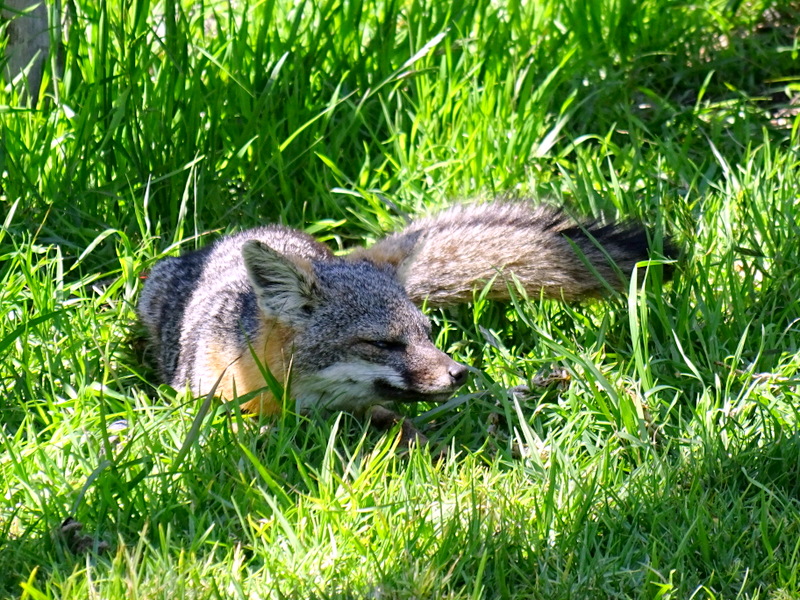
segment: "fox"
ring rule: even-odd
[[[647,229],[640,225],[569,216],[564,209],[527,200],[498,199],[490,202],[457,204],[431,216],[420,218],[371,245],[337,257],[330,248],[303,231],[277,224],[265,225],[220,238],[204,248],[158,261],[147,276],[136,310],[146,329],[159,374],[173,388],[187,388],[198,397],[211,393],[226,402],[249,397],[241,406],[242,411],[272,415],[282,412],[282,398],[276,398],[266,380],[265,371],[291,390],[297,413],[343,411],[369,419],[383,429],[404,422],[397,405],[410,402],[444,402],[467,381],[468,369],[433,344],[431,323],[421,307],[444,307],[471,302],[478,289],[494,300],[508,301],[519,287],[530,297],[574,302],[623,289],[635,264],[650,258]]]

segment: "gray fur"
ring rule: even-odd
[[[378,267],[367,261],[347,262],[339,260],[313,263],[321,298],[296,336],[293,356],[295,361],[294,390],[304,408],[312,404],[331,409],[345,409],[359,412],[378,401],[397,400],[440,400],[450,395],[463,381],[464,369],[435,347],[430,339],[431,330],[429,320],[408,298],[390,269]],[[375,343],[389,345],[385,348],[375,347]],[[454,381],[450,374],[454,371],[458,373]]]
[[[317,407],[363,413],[366,408],[378,402],[427,399],[436,401],[449,397],[464,380],[465,370],[431,343],[429,320],[410,301],[390,269],[365,261],[345,262],[301,232],[272,226],[248,231],[221,240],[207,248],[158,263],[147,279],[138,309],[142,321],[147,325],[164,379],[174,387],[188,386],[197,394],[207,393],[220,373],[208,373],[200,366],[207,363],[204,354],[210,345],[222,342],[231,348],[230,356],[239,356],[248,351],[248,345],[264,327],[259,311],[294,331],[293,347],[286,350],[292,355],[292,383],[300,411]],[[297,267],[296,259],[304,259],[312,269]]]
[[[147,328],[160,372],[165,381],[176,387],[182,387],[193,380],[193,366],[206,340],[228,340],[238,348],[247,348],[247,338],[244,332],[255,333],[258,326],[258,306],[241,254],[243,245],[250,240],[258,240],[278,252],[311,260],[327,260],[333,258],[331,250],[304,233],[284,226],[272,225],[253,229],[221,239],[206,248],[188,253],[178,258],[168,258],[157,263],[148,276],[137,308],[140,318]]]
[[[253,340],[270,334],[271,322],[291,332],[283,352],[291,358],[292,388],[301,411],[317,407],[365,412],[370,406],[388,401],[443,400],[463,383],[467,370],[432,345],[429,321],[414,304],[446,305],[469,301],[475,288],[493,279],[492,296],[507,299],[510,273],[532,294],[571,300],[601,294],[609,285],[618,289],[636,261],[647,259],[646,235],[642,229],[576,221],[551,208],[520,202],[496,202],[488,204],[459,206],[413,223],[403,231],[341,259],[305,233],[281,226],[262,227],[226,237],[204,249],[159,262],[148,276],[137,311],[147,327],[163,378],[174,387],[188,386],[197,394],[206,393],[220,375],[220,363],[209,359],[210,348],[224,348],[224,359],[234,363],[252,347]],[[240,395],[255,390],[236,390]]]

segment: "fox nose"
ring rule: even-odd
[[[468,372],[466,365],[454,362],[448,367],[448,373],[454,387],[459,387],[464,384],[467,378]]]

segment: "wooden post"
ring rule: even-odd
[[[3,0],[2,20],[8,22],[6,31],[7,35],[6,55],[7,61],[3,74],[6,81],[10,82],[23,73],[26,79],[27,91],[32,107],[38,100],[44,66],[50,54],[50,37],[46,0]]]

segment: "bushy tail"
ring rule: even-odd
[[[599,296],[611,288],[621,289],[636,262],[649,259],[648,239],[644,228],[632,225],[602,224],[593,220],[576,221],[560,210],[544,205],[535,206],[524,201],[497,201],[492,203],[457,205],[436,215],[413,222],[405,229],[378,242],[370,248],[354,252],[350,258],[392,264],[412,300],[418,304],[426,300],[430,306],[445,306],[471,301],[474,291],[492,281],[490,298],[505,300],[509,299],[509,284],[516,278],[531,297],[543,296],[567,301]]]

